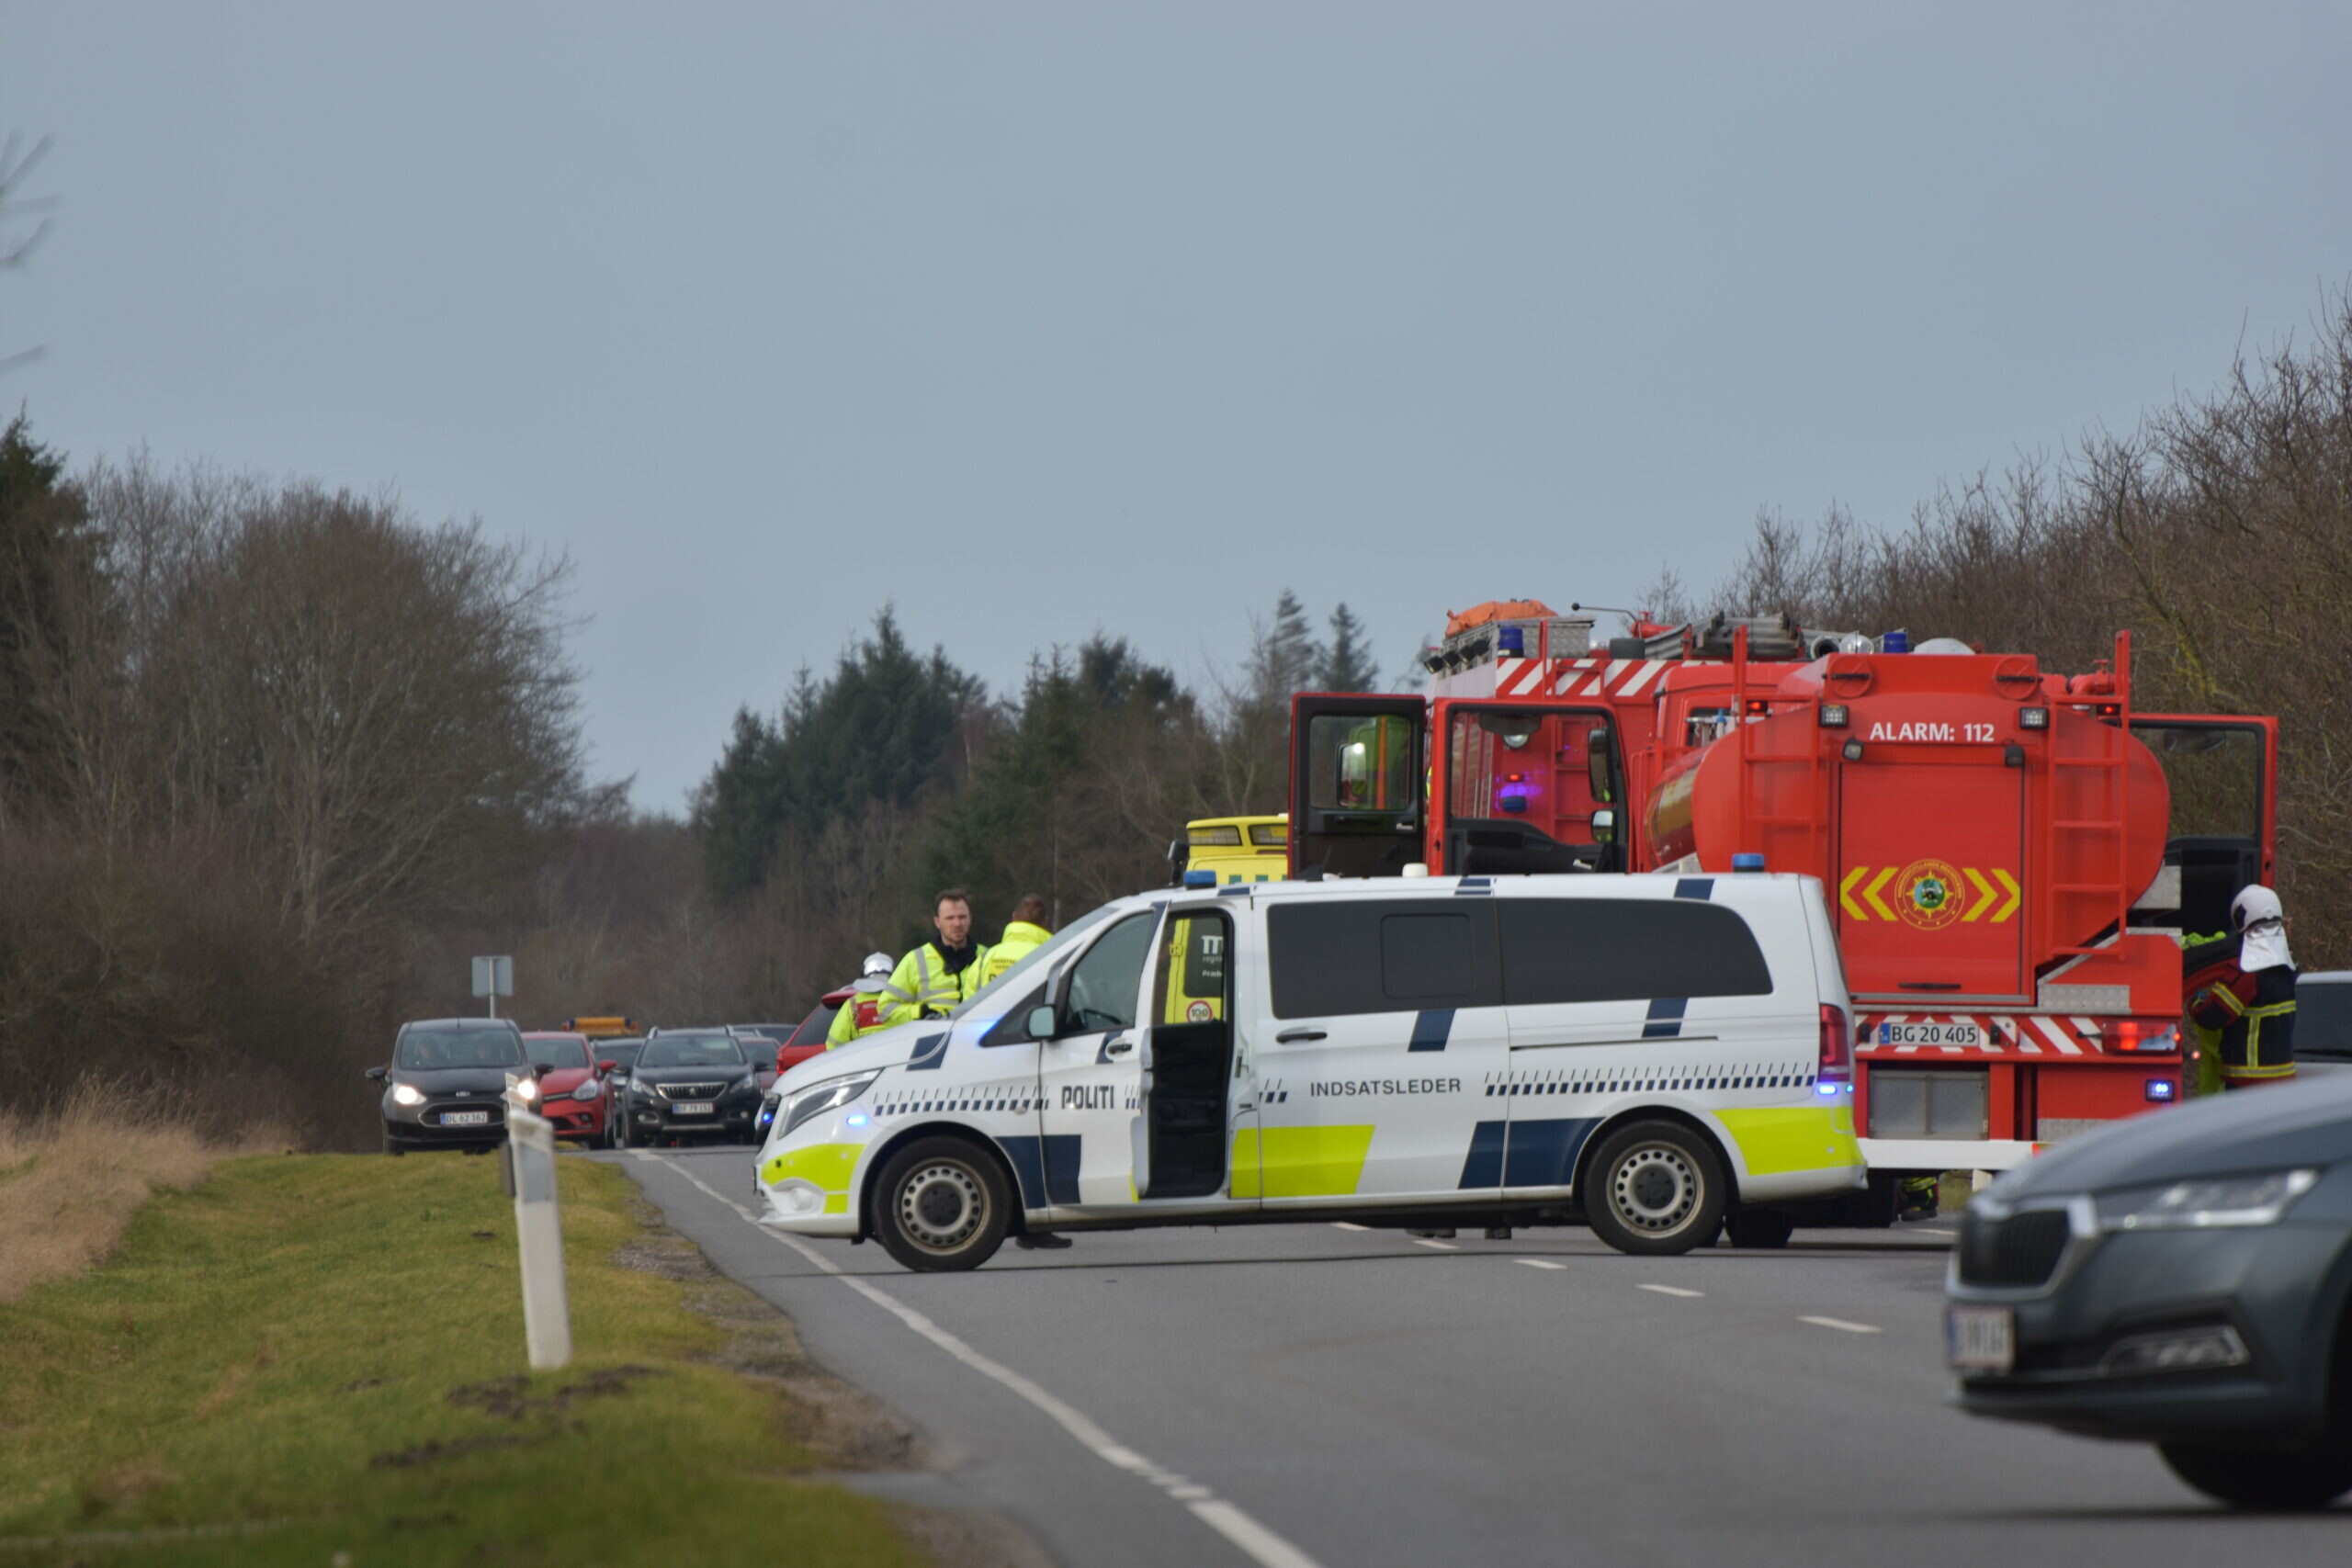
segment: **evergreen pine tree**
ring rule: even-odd
[[[1324,654],[1317,682],[1323,691],[1355,692],[1377,690],[1381,673],[1369,649],[1365,626],[1343,602],[1337,606],[1329,620],[1330,638]]]

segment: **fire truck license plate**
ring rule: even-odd
[[[2007,1371],[2014,1364],[2015,1351],[2014,1313],[2008,1308],[1953,1307],[1948,1314],[1948,1363],[1954,1370]]]
[[[1973,1022],[1918,1023],[1883,1022],[1878,1027],[1878,1044],[1884,1045],[1983,1047],[1984,1040],[1982,1026]]]

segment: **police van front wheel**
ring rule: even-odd
[[[1584,1212],[1593,1231],[1603,1242],[1623,1252],[1640,1255],[1676,1255],[1713,1241],[1722,1227],[1728,1197],[1717,1156],[1702,1135],[1673,1122],[1643,1122],[1621,1128],[1605,1138],[1588,1169]]]
[[[998,1251],[1010,1225],[1010,1192],[1001,1170],[985,1152],[957,1138],[937,1137],[920,1140],[895,1154],[882,1169],[876,1187],[874,1231],[887,1251],[902,1265],[916,1271],[956,1271],[975,1269]]]

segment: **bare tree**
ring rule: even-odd
[[[19,132],[12,131],[0,140],[0,270],[17,269],[50,233],[54,220],[49,215],[55,204],[54,197],[35,197],[25,195],[26,184],[51,150],[51,139],[44,137],[27,144]],[[36,347],[9,354],[0,352],[0,372],[39,357],[43,350]]]

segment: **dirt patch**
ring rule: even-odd
[[[544,1440],[549,1434],[543,1433],[532,1435],[490,1434],[447,1440],[434,1440],[401,1450],[383,1452],[372,1456],[369,1462],[372,1468],[410,1468],[492,1449],[515,1447]]]
[[[892,1520],[903,1537],[938,1568],[1056,1568],[1054,1561],[1035,1538],[1004,1516],[979,1510],[952,1510],[900,1505],[892,1509]]]
[[[445,1396],[448,1403],[463,1407],[478,1408],[492,1416],[516,1421],[529,1416],[557,1416],[564,1413],[577,1400],[625,1393],[636,1379],[662,1375],[659,1370],[632,1364],[595,1371],[571,1383],[540,1395],[529,1393],[530,1378],[519,1374],[451,1388]]]
[[[157,1459],[141,1459],[107,1471],[80,1488],[78,1509],[84,1518],[94,1518],[135,1501],[141,1495],[167,1483],[175,1477]]]

